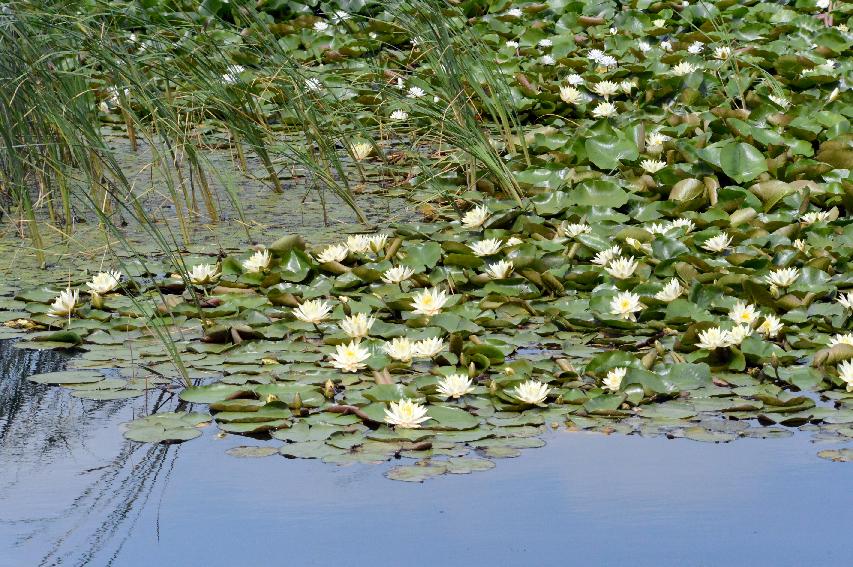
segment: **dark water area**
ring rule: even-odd
[[[471,475],[448,475],[419,484],[392,482],[381,476],[388,466],[356,465],[345,467],[279,457],[241,459],[224,454],[228,448],[256,442],[234,435],[219,440],[210,426],[201,438],[181,445],[142,445],[124,440],[119,425],[161,404],[169,412],[173,401],[155,398],[101,402],[72,398],[67,390],[28,382],[26,375],[61,368],[66,359],[60,353],[23,351],[0,341],[0,567],[52,565],[95,566],[375,565],[667,565],[690,566],[743,565],[850,565],[853,549],[850,527],[853,523],[853,467],[816,458],[816,451],[833,446],[816,444],[805,433],[784,439],[746,439],[726,444],[561,431],[548,434],[545,448],[525,451],[518,459],[499,459],[495,470]]]

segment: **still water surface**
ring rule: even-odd
[[[419,484],[392,482],[381,476],[386,467],[359,465],[344,467],[278,457],[243,459],[226,456],[225,449],[248,443],[241,437],[216,438],[211,426],[200,439],[174,446],[141,445],[123,440],[118,425],[145,410],[145,400],[98,402],[70,398],[67,390],[29,383],[22,376],[54,369],[63,362],[57,354],[41,356],[0,345],[0,567],[25,567],[41,565],[133,566],[354,565],[389,566],[452,565],[667,565],[690,566],[745,565],[852,565],[853,561],[853,465],[822,460],[814,455],[821,447],[802,434],[786,439],[746,439],[719,445],[661,438],[557,432],[547,435],[547,447],[525,451],[520,458],[498,460],[497,469],[471,475],[447,475]],[[158,400],[147,400],[149,410]]]

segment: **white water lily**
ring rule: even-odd
[[[482,226],[489,216],[489,211],[485,206],[481,205],[470,210],[465,213],[462,218],[462,226],[468,229],[474,229]]]
[[[397,402],[390,402],[390,408],[385,408],[385,422],[396,427],[413,429],[422,427],[420,424],[432,418],[427,415],[427,408],[420,404],[416,403],[409,399],[402,399]]]
[[[695,41],[688,47],[687,51],[692,54],[697,54],[701,53],[704,49],[704,44],[699,41]]]
[[[664,169],[668,164],[664,161],[660,160],[644,159],[640,164],[643,169],[647,172],[652,174]]]
[[[521,17],[523,14],[522,10],[519,8],[515,7],[510,9],[504,14],[507,16],[515,18]]]
[[[432,358],[444,350],[446,345],[441,338],[434,337],[434,338],[425,339],[414,342],[412,346],[412,356],[415,358]]]
[[[699,349],[712,350],[719,348],[724,348],[730,346],[730,337],[729,332],[719,327],[712,327],[698,333],[698,341],[696,344]]]
[[[774,315],[767,315],[762,323],[758,328],[758,332],[769,338],[776,337],[783,328],[784,327],[779,318]]]
[[[846,360],[839,364],[837,368],[839,376],[846,384],[846,392],[853,392],[853,360]]]
[[[515,246],[523,243],[523,240],[515,236],[512,236],[506,241],[505,245],[507,248]]]
[[[324,21],[316,21],[313,25],[314,30],[320,32],[325,31],[330,27],[328,23]]]
[[[640,301],[639,295],[629,292],[621,292],[612,299],[610,304],[611,314],[616,315],[625,320],[636,321],[636,313],[643,310],[644,306]]]
[[[809,212],[802,215],[799,220],[806,225],[810,225],[819,222],[827,221],[829,219],[830,213],[829,211],[812,211],[814,212]]]
[[[346,246],[350,252],[355,253],[353,254],[366,253],[370,248],[370,240],[369,235],[361,234],[347,236]]]
[[[495,263],[489,264],[485,269],[485,274],[492,279],[504,279],[510,276],[513,270],[513,262],[511,261],[502,260]]]
[[[581,102],[585,98],[581,91],[576,88],[572,86],[560,86],[560,98],[565,102],[569,104],[577,104]]]
[[[101,272],[94,276],[92,280],[86,284],[90,291],[90,292],[102,295],[106,294],[116,289],[119,285],[121,277],[121,273],[117,271],[111,271],[107,272]]]
[[[849,310],[853,310],[853,292],[847,292],[846,297],[842,294],[839,294],[837,300],[840,305]]]
[[[645,41],[639,41],[637,44],[637,49],[643,53],[645,53],[651,50],[651,47],[649,43]]]
[[[600,62],[601,58],[605,56],[604,52],[598,49],[593,48],[588,51],[587,58],[595,62]]]
[[[621,249],[617,244],[612,247],[604,250],[596,254],[592,260],[593,264],[601,265],[603,266],[608,264],[616,257],[621,253]]]
[[[663,288],[662,290],[656,293],[654,297],[659,300],[666,302],[670,302],[680,297],[684,290],[680,282],[676,278],[672,278]]]
[[[672,43],[667,40],[663,40],[665,41],[661,41],[659,45],[662,50],[666,52],[671,52],[672,50]]]
[[[671,222],[669,226],[671,231],[680,228],[684,228],[686,233],[689,233],[694,230],[695,224],[690,219],[684,218],[679,218]]]
[[[608,117],[612,116],[617,113],[617,108],[612,103],[608,102],[600,102],[592,112],[593,116],[600,118]]]
[[[79,298],[79,291],[68,288],[65,291],[61,291],[49,308],[47,314],[53,317],[66,317],[71,315],[76,308]]]
[[[540,40],[537,44],[539,47],[548,48],[553,46],[553,41],[548,38],[544,38]]]
[[[646,136],[645,144],[645,148],[648,153],[655,154],[660,154],[663,150],[663,144],[671,138],[657,131],[654,131]]]
[[[389,236],[386,234],[375,234],[367,237],[370,249],[373,253],[377,254],[384,250],[386,244]]]
[[[515,398],[527,404],[538,405],[542,404],[546,399],[551,389],[545,384],[536,380],[531,379],[514,387],[511,393]]]
[[[475,390],[471,380],[466,374],[451,374],[444,377],[439,381],[437,389],[439,393],[447,398],[457,399]]]
[[[557,232],[558,236],[566,236],[570,238],[574,238],[582,234],[591,232],[591,226],[585,223],[568,223],[567,221],[563,221],[558,227]]]
[[[317,261],[321,263],[342,262],[347,256],[349,252],[348,246],[344,244],[340,244],[336,245],[331,245],[324,249],[321,253],[317,255]]]
[[[349,343],[338,345],[335,353],[331,355],[331,362],[332,366],[346,372],[355,372],[366,367],[365,361],[370,357],[370,352],[365,348],[361,346],[359,341],[354,340]]]
[[[322,82],[316,77],[312,77],[305,80],[305,84],[306,88],[310,91],[317,92],[321,91],[323,88]]]
[[[754,305],[739,301],[732,308],[729,313],[729,318],[737,324],[744,324],[750,326],[759,318],[760,314]]]
[[[409,279],[413,275],[415,270],[408,266],[395,266],[385,271],[382,276],[382,280],[386,283],[391,284],[396,284]]]
[[[764,278],[767,283],[782,288],[786,288],[796,282],[799,276],[799,270],[796,268],[783,268],[769,273]]]
[[[365,142],[358,142],[350,145],[351,152],[355,160],[360,161],[365,159],[370,156],[374,149],[372,144]]]
[[[676,76],[682,76],[687,75],[697,70],[698,66],[692,63],[684,61],[675,66],[671,69],[671,73]]]
[[[807,243],[802,239],[797,239],[792,242],[792,246],[796,249],[802,253],[806,253],[806,251],[808,247]]]
[[[636,250],[645,253],[652,253],[652,248],[650,244],[642,242],[636,239],[628,236],[624,242]]]
[[[652,223],[644,228],[653,235],[664,235],[668,233],[671,227],[669,224],[661,222],[662,223]]]
[[[605,80],[598,83],[592,86],[591,88],[595,93],[604,98],[607,99],[612,96],[619,92],[620,88],[619,84],[614,82]]]
[[[853,346],[853,333],[849,333],[845,334],[836,334],[829,342],[829,347],[833,347],[841,344]]]
[[[603,385],[608,389],[615,392],[621,388],[621,384],[627,373],[628,367],[617,367],[608,371],[606,377],[603,381]]]
[[[599,65],[605,69],[612,67],[615,67],[619,64],[615,57],[605,54],[597,61]]]
[[[636,86],[634,82],[629,80],[624,80],[619,83],[620,90],[626,94],[630,94],[635,87]]]
[[[425,95],[425,91],[421,88],[417,86],[413,86],[408,89],[406,96],[410,98],[420,98]]]
[[[506,41],[505,45],[513,49],[517,49],[519,47],[519,43],[517,41],[513,40],[509,40],[507,41]]]
[[[496,254],[502,248],[502,243],[500,239],[486,239],[486,240],[475,242],[469,245],[476,256],[488,256]]]
[[[392,359],[404,362],[410,362],[413,357],[413,343],[408,338],[402,337],[398,337],[389,342],[384,343],[383,350]]]
[[[730,246],[732,239],[733,238],[725,233],[722,233],[705,241],[701,246],[705,250],[713,252],[722,252]]]
[[[746,325],[737,325],[728,331],[729,346],[733,346],[740,345],[744,339],[752,334],[752,330],[750,326]]]
[[[584,83],[584,79],[578,74],[571,74],[565,79],[569,84],[573,86],[578,86]]]
[[[391,120],[398,121],[403,121],[409,118],[408,113],[401,109],[399,109],[392,112],[390,116]]]
[[[446,293],[438,288],[432,288],[423,290],[414,294],[412,300],[414,313],[430,316],[437,314],[448,300]]]
[[[731,48],[727,46],[719,46],[714,49],[714,58],[721,60],[728,60],[731,55]]]
[[[188,272],[190,282],[195,285],[204,285],[216,282],[220,276],[220,271],[217,265],[209,264],[200,264],[192,267]]]
[[[332,308],[330,304],[320,299],[306,301],[292,311],[296,318],[304,322],[316,324],[326,319]]]
[[[256,251],[251,257],[244,261],[242,265],[244,270],[249,273],[254,273],[266,270],[270,264],[271,258],[269,251],[263,248],[262,250]]]
[[[362,313],[358,313],[344,318],[339,324],[343,332],[352,338],[362,338],[367,337],[372,326],[376,321],[375,317]]]
[[[613,277],[619,279],[625,279],[631,277],[639,265],[637,261],[632,257],[620,257],[611,261],[604,269]]]
[[[541,63],[544,65],[553,65],[557,62],[556,61],[553,56],[549,54],[546,54],[541,57]]]

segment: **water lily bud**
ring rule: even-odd
[[[289,405],[290,409],[297,411],[301,409],[303,405],[301,397],[298,391],[294,396],[292,401]]]
[[[508,376],[512,376],[516,373],[515,372],[514,368],[510,366],[506,366],[503,370],[504,374]]]
[[[497,384],[494,380],[490,380],[488,387],[489,392],[493,395],[496,394],[497,390],[498,389]]]
[[[778,357],[775,352],[771,354],[770,362],[771,366],[775,369],[778,369],[779,365],[779,361]]]
[[[475,365],[473,361],[469,363],[468,368],[468,376],[471,378],[475,377],[478,373]]]
[[[654,346],[658,354],[662,355],[665,353],[665,349],[661,342],[659,341],[655,341]]]
[[[334,398],[335,394],[335,387],[334,382],[329,378],[324,385],[324,389],[323,393],[326,398],[330,399]]]
[[[561,393],[556,399],[554,403],[558,405],[561,405],[565,403],[563,397]]]
[[[265,399],[265,403],[271,403],[279,400],[279,399],[276,395],[272,394],[268,394]]]
[[[342,308],[346,316],[348,317],[352,315],[351,307],[348,302],[348,298],[344,297],[338,297],[341,302]]]
[[[91,304],[92,308],[97,309],[102,309],[104,305],[103,297],[99,294],[95,292],[91,292]]]

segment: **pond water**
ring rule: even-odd
[[[564,565],[572,562],[601,565],[849,565],[853,544],[848,532],[853,516],[850,466],[816,458],[820,447],[802,433],[786,439],[746,439],[726,444],[561,431],[546,435],[548,445],[513,459],[499,459],[497,468],[484,475],[447,475],[422,484],[391,482],[381,475],[389,466],[354,465],[342,467],[276,456],[245,460],[224,454],[228,448],[248,444],[239,435],[218,439],[212,426],[201,439],[181,445],[143,445],[124,440],[118,425],[159,405],[172,410],[175,402],[166,398],[97,402],[71,398],[68,390],[27,382],[25,376],[62,367],[63,355],[19,350],[4,340],[0,352],[0,566],[61,565],[163,565],[330,564],[415,565]]]

